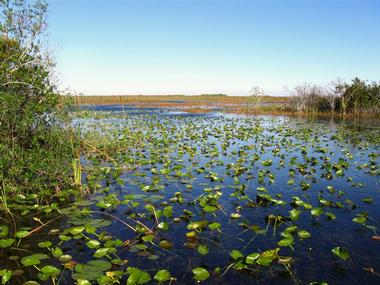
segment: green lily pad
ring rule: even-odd
[[[49,258],[47,255],[43,254],[31,254],[33,255],[26,256],[21,259],[21,263],[25,266],[27,267],[40,264],[40,261]]]
[[[194,279],[198,281],[203,281],[209,278],[210,275],[209,272],[205,269],[201,267],[197,267],[197,268],[192,269],[192,271],[194,275]]]
[[[346,260],[350,258],[350,255],[348,251],[340,247],[336,247],[331,250],[333,254],[337,256],[343,260]]]
[[[1,239],[0,242],[0,248],[6,248],[12,246],[15,241],[14,239]]]
[[[100,242],[97,240],[91,240],[87,242],[86,245],[91,249],[95,249],[99,247],[100,246]]]
[[[260,254],[258,253],[251,253],[253,254],[249,254],[246,258],[246,263],[249,264],[255,264],[256,260],[259,258]]]
[[[164,269],[163,269],[161,270],[160,270],[155,274],[154,279],[159,282],[163,282],[168,281],[171,279],[171,275],[170,272]]]
[[[302,230],[298,232],[298,237],[302,239],[306,239],[311,237],[311,235],[308,231],[304,230]]]
[[[244,256],[240,251],[236,250],[233,250],[230,252],[230,256],[235,260],[237,260],[244,257]]]
[[[207,255],[209,252],[209,250],[207,246],[205,245],[199,245],[197,249],[198,253],[200,253],[202,255]]]

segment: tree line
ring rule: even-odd
[[[294,111],[301,112],[327,112],[347,114],[350,113],[354,114],[369,113],[380,113],[380,82],[369,82],[356,77],[349,82],[344,82],[341,78],[331,82],[326,86],[320,86],[316,84],[306,83],[298,84],[291,92],[290,106]]]

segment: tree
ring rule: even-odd
[[[262,98],[261,97],[265,95],[263,88],[262,88],[258,86],[255,86],[251,88],[249,94],[249,98],[250,104],[255,105],[253,106],[258,106],[260,103]]]
[[[326,89],[326,97],[329,103],[331,112],[334,113],[335,110],[337,106],[338,100],[343,96],[344,92],[344,83],[342,79],[341,78],[337,78],[337,79],[332,81],[328,83],[328,85]]]
[[[301,112],[311,112],[324,111],[328,109],[327,102],[325,94],[325,90],[321,87],[317,85],[309,83],[304,82],[296,86],[292,92],[291,104],[292,104],[294,109]]]
[[[67,132],[62,129],[62,124],[58,120],[55,112],[59,97],[52,79],[54,65],[43,44],[43,38],[47,25],[47,3],[43,0],[37,0],[31,4],[26,0],[0,0],[0,139],[0,180],[5,181],[1,188],[5,185],[13,185],[9,189],[22,189],[26,188],[35,190],[50,189],[60,187],[63,178],[70,169],[70,142]]]
[[[44,32],[47,26],[46,21],[47,5],[45,1],[38,1],[33,4],[26,4],[26,0],[0,0],[0,10],[2,15],[0,25],[0,95],[1,93],[0,102],[1,109],[0,118],[2,123],[0,127],[3,136],[6,136],[25,145],[29,144],[33,133],[37,127],[48,123],[46,116],[47,112],[56,106],[59,98],[57,93],[56,88],[51,79],[52,71],[54,65],[44,51],[41,40]]]

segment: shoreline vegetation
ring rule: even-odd
[[[323,117],[340,116],[348,118],[360,117],[367,118],[380,118],[380,85],[376,83],[369,84],[355,77],[350,84],[344,83],[340,80],[330,83],[330,87],[326,88],[319,87],[313,84],[303,83],[295,87],[290,96],[272,96],[268,95],[254,94],[247,96],[230,96],[223,94],[178,95],[79,95],[74,98],[70,96],[77,106],[82,105],[127,105],[138,108],[158,108],[179,109],[185,112],[192,113],[207,113],[216,111],[235,114],[250,115],[264,115],[313,116]]]

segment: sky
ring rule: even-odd
[[[78,93],[100,95],[129,94],[187,94],[222,93],[230,95],[248,95],[251,87],[260,86],[268,95],[284,95],[298,83],[309,82],[324,84],[339,77],[349,80],[356,76],[369,80],[380,81],[380,0],[161,0],[49,0],[49,43],[53,50],[56,60],[61,89],[68,88]]]

